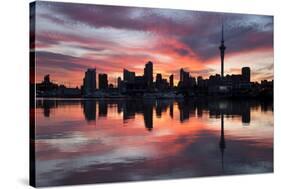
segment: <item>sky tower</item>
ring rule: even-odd
[[[224,54],[226,47],[224,44],[224,27],[222,22],[221,40],[221,43],[219,47],[221,59],[221,78],[225,77],[224,76]]]

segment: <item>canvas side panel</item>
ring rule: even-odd
[[[35,187],[36,185],[36,177],[35,156],[35,16],[35,2],[31,2],[33,3],[30,3],[30,26],[29,41],[30,45],[29,70],[30,70],[29,77],[29,83],[30,81],[29,88],[30,97],[29,112],[30,110],[29,120],[30,124],[29,125],[29,145],[30,143],[29,150],[29,182],[31,186]]]

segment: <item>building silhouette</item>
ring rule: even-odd
[[[122,88],[122,81],[121,77],[118,77],[117,80],[117,88],[120,89]]]
[[[53,90],[57,90],[59,86],[59,85],[56,84],[52,82],[51,83],[50,76],[48,73],[47,75],[45,75],[43,80],[42,82],[37,84],[36,86],[36,90],[39,91],[43,91],[48,92]]]
[[[188,90],[186,91],[191,91],[192,89],[196,84],[196,79],[193,77],[191,77],[190,73],[183,70],[185,69],[181,68],[180,71],[180,80],[178,84],[178,87],[181,89]]]
[[[50,76],[49,74],[44,76],[44,80],[40,83],[37,83],[36,86],[36,96],[45,97],[80,97],[81,95],[81,90],[77,87],[72,88],[70,87],[66,87],[66,86],[62,84],[60,85],[52,82],[50,78]]]
[[[44,78],[43,83],[48,84],[50,84],[50,75],[48,74],[49,75],[45,75]]]
[[[251,82],[250,73],[250,67],[243,67],[242,70],[242,76],[244,81],[250,83]]]
[[[92,94],[96,89],[96,69],[89,69],[85,72],[85,76],[83,80],[83,93],[87,95],[90,94]]]
[[[180,81],[182,86],[187,86],[188,82],[189,74],[190,73],[183,70],[185,69],[181,68],[180,71]]]
[[[169,86],[172,88],[174,85],[174,75],[173,74],[169,76]]]
[[[133,83],[135,80],[135,72],[130,72],[129,70],[125,69],[123,69],[123,78],[124,82],[131,83]]]
[[[156,80],[155,84],[156,88],[158,88],[159,89],[162,82],[162,74],[158,73],[156,75]]]
[[[153,83],[153,64],[150,60],[146,65],[145,63],[144,74],[144,78],[148,88],[151,88]]]
[[[159,92],[159,90],[161,91],[165,91],[169,88],[169,84],[167,80],[168,79],[163,79],[162,75],[161,73],[157,73],[156,76],[155,87]]]
[[[101,73],[98,75],[99,79],[99,88],[100,90],[104,90],[108,88],[108,79],[107,74],[103,74]]]

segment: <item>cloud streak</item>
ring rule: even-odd
[[[163,9],[95,5],[51,2],[37,2],[37,22],[42,23],[38,25],[36,36],[35,47],[37,51],[45,51],[38,54],[44,58],[44,62],[39,60],[38,64],[44,66],[61,67],[70,72],[79,71],[88,67],[98,67],[102,71],[112,73],[116,76],[122,74],[120,70],[126,67],[140,73],[145,63],[149,60],[154,61],[156,70],[165,74],[171,73],[171,67],[174,69],[187,68],[195,74],[208,74],[207,71],[216,72],[219,68],[214,69],[213,64],[218,64],[219,60],[219,54],[218,47],[220,42],[222,18],[224,19],[225,31],[226,57],[233,57],[255,51],[273,51],[273,18],[272,16],[191,11]],[[253,64],[256,58],[252,57]],[[51,52],[54,54],[46,54],[46,52]],[[269,70],[273,73],[273,67]],[[240,64],[239,68],[244,66]]]

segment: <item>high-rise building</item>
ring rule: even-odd
[[[196,79],[190,75],[190,73],[183,70],[183,68],[181,68],[180,71],[180,81],[178,85],[181,88],[189,88],[189,89],[195,86],[196,84]]]
[[[44,80],[43,83],[48,84],[50,84],[50,75],[49,74],[44,76]]]
[[[120,89],[122,84],[122,82],[121,77],[118,77],[117,80],[117,88]]]
[[[222,24],[221,39],[221,43],[219,47],[221,59],[221,78],[225,77],[224,76],[224,57],[226,46],[224,44],[224,31],[223,24]]]
[[[40,83],[36,84],[36,90],[41,91],[50,91],[58,88],[59,86],[59,85],[52,82],[50,78],[50,75],[49,74],[44,76],[44,80]]]
[[[144,71],[144,78],[146,82],[148,87],[151,87],[153,83],[153,64],[150,60],[145,66]]]
[[[103,73],[99,74],[99,89],[107,89],[108,87],[108,81],[107,74],[101,74]]]
[[[189,72],[184,71],[184,70],[182,67],[180,70],[180,81],[182,86],[187,86],[188,84],[189,76]]]
[[[250,67],[243,67],[242,69],[242,73],[243,81],[248,82],[250,82]]]
[[[204,80],[203,80],[202,76],[198,76],[197,79],[197,83],[198,87],[202,87],[203,85]]]
[[[185,71],[184,71],[182,67],[180,70],[180,82],[183,82],[184,74]]]
[[[124,69],[123,72],[123,80],[126,82],[133,83],[135,79],[135,72],[131,72],[126,69]]]
[[[172,88],[174,85],[174,79],[173,74],[169,76],[169,86]]]
[[[157,81],[160,82],[162,81],[162,74],[161,73],[157,73],[156,76],[156,83]]]
[[[155,82],[156,88],[160,88],[160,87],[162,83],[162,75],[159,73],[157,73],[156,76],[156,84]]]
[[[89,94],[93,93],[96,89],[96,69],[89,69],[85,72],[85,76],[83,80],[83,89],[84,94]]]

